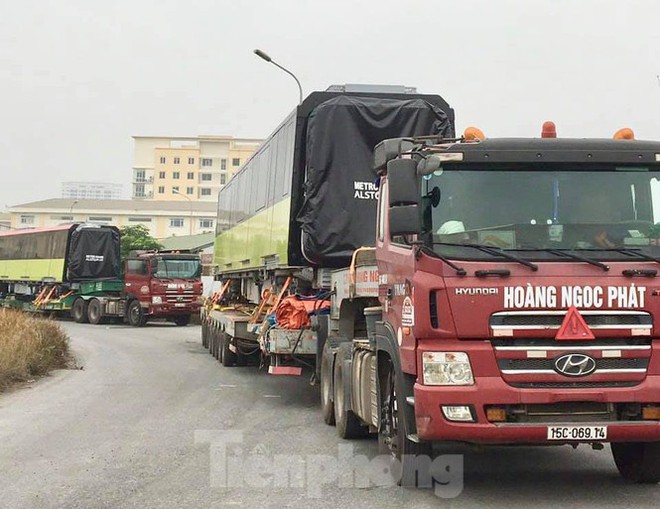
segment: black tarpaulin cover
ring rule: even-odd
[[[453,126],[449,116],[439,108],[420,98],[392,99],[356,96],[337,96],[317,106],[310,116],[306,141],[306,168],[305,199],[297,218],[302,231],[302,248],[304,257],[313,264],[329,267],[340,267],[348,264],[353,250],[359,247],[375,245],[377,190],[375,184],[376,175],[372,167],[374,146],[384,139],[406,136],[440,134],[453,137]]]
[[[98,280],[116,280],[121,278],[120,269],[120,236],[117,227],[85,225],[80,225],[71,233],[68,260],[68,282],[75,282]]]

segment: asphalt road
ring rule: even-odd
[[[82,370],[64,370],[28,386],[0,396],[0,506],[8,508],[39,507],[307,507],[324,508],[413,506],[422,508],[523,507],[601,508],[658,507],[660,486],[631,486],[619,479],[608,449],[599,452],[584,448],[496,448],[478,452],[463,447],[445,452],[461,456],[465,475],[455,477],[443,493],[386,486],[376,459],[376,440],[344,441],[337,438],[334,429],[323,424],[318,407],[318,388],[309,386],[307,378],[270,377],[252,368],[223,368],[201,347],[199,326],[150,325],[141,329],[119,326],[95,326],[64,323]],[[348,456],[364,466],[351,471]]]

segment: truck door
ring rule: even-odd
[[[133,296],[141,300],[148,300],[150,292],[149,283],[150,279],[147,260],[138,258],[132,259],[128,258],[126,261],[125,269],[124,288],[126,294]]]

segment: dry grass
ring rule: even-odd
[[[6,309],[0,309],[0,392],[13,383],[32,379],[37,376],[43,375],[52,369],[67,367],[69,361],[68,338],[60,326],[54,321]]]

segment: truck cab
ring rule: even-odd
[[[200,300],[202,293],[201,270],[201,261],[198,255],[166,252],[135,253],[124,261],[124,291],[129,301],[126,313],[130,324],[136,326],[144,325],[149,318],[165,318],[181,326],[189,324],[191,315],[199,312]]]

